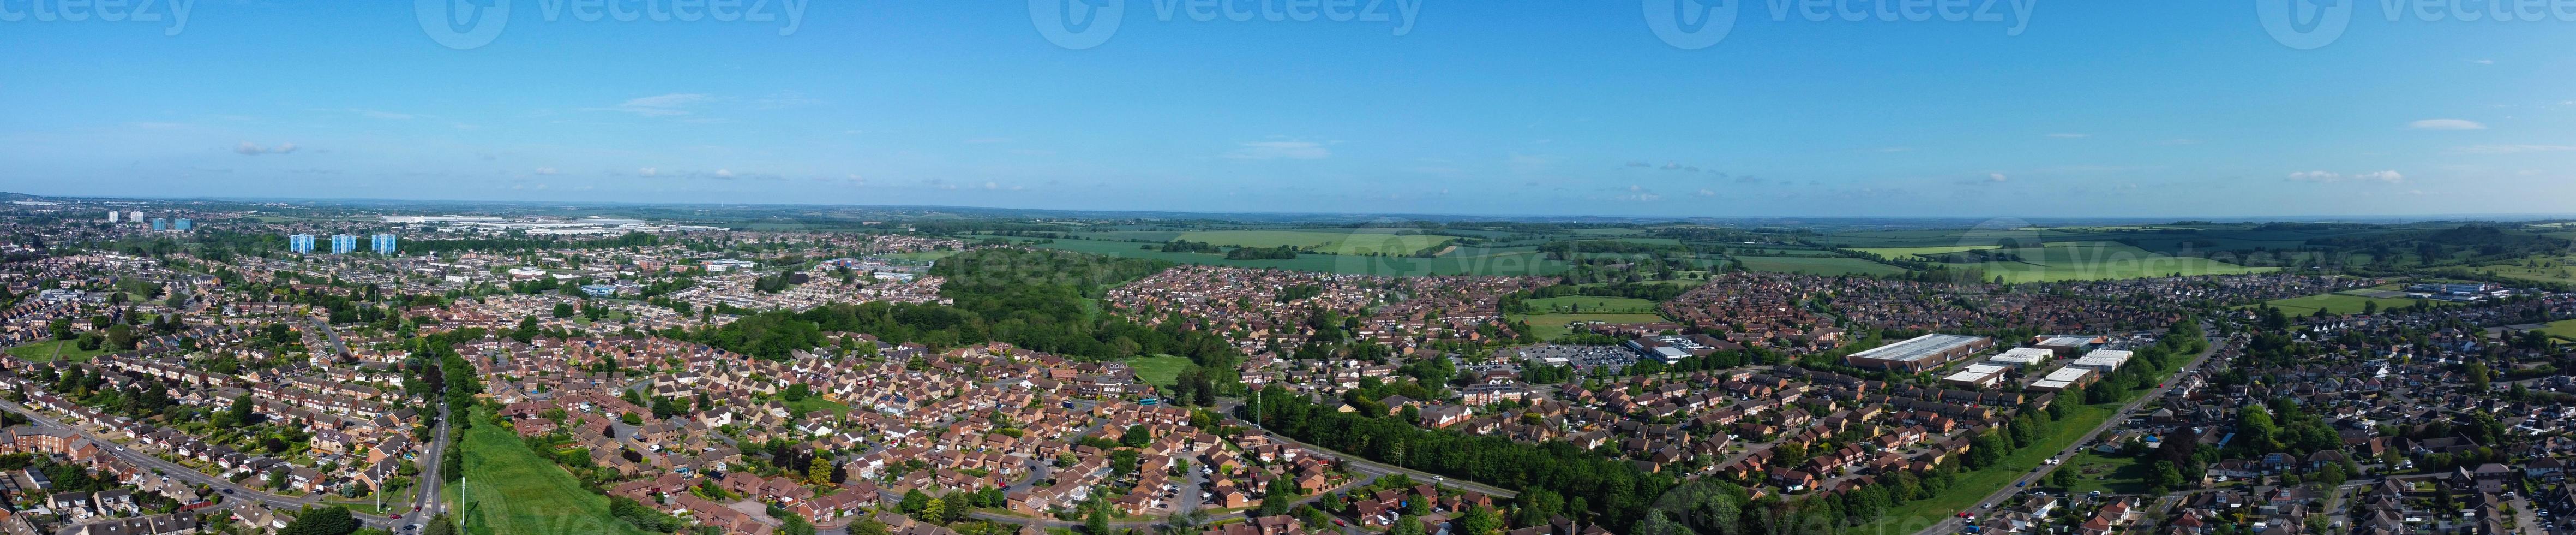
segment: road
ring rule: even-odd
[[[82,427],[70,425],[14,402],[0,401],[0,408],[26,416],[41,427],[71,431],[110,448],[110,454],[125,462],[192,483],[205,485],[224,497],[225,505],[217,508],[227,508],[238,504],[237,500],[250,500],[280,511],[295,511],[307,505],[321,502],[316,496],[290,497],[266,493],[236,484],[228,480],[205,474],[187,466],[165,460],[116,442]],[[394,529],[398,523],[386,518],[352,512],[367,527]]]
[[[2061,459],[2067,458],[2105,433],[2121,425],[2137,410],[2147,403],[2165,397],[2179,381],[2175,379],[2197,369],[2226,345],[2226,339],[2207,339],[2210,347],[2146,394],[2131,402],[2084,436],[2075,441],[2053,457]],[[2034,472],[2017,479],[2015,485],[2008,485],[1981,499],[1971,508],[1989,504],[1999,504],[2019,493],[2030,489],[2017,485],[2023,482],[2037,483],[2062,465],[2043,465]],[[1916,533],[1916,535],[1940,535],[1959,532],[1964,527],[1965,519],[1948,515],[1939,522]]]

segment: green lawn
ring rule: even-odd
[[[2084,494],[2097,491],[2107,494],[2142,494],[2147,490],[2144,482],[2149,466],[2135,457],[2106,457],[2087,449],[2057,470],[2072,470],[2079,476],[2077,484],[2067,491],[2073,494]]]
[[[1554,298],[1536,299],[1527,301],[1534,311],[1553,314],[1587,313],[1592,314],[1656,314],[1657,303],[1643,299],[1588,296],[1567,296]]]
[[[1635,323],[1645,323],[1669,321],[1659,315],[1649,314],[1574,314],[1557,314],[1519,315],[1510,318],[1514,320],[1527,322],[1532,328],[1532,334],[1542,340],[1553,340],[1572,332],[1568,324],[1576,322]]]
[[[1164,252],[1141,247],[1142,243],[1070,239],[1060,239],[1030,245],[1041,248],[1109,255],[1118,257],[1162,260],[1178,263],[1401,277],[1440,275],[1553,275],[1567,271],[1569,263],[1550,259],[1533,248],[1460,248],[1434,258],[1416,258],[1404,255],[1413,251],[1404,251],[1395,256],[1365,256],[1318,254],[1301,254],[1298,258],[1285,260],[1230,260],[1219,254]]]
[[[808,396],[802,400],[792,402],[782,401],[789,409],[793,415],[799,417],[815,411],[829,411],[837,415],[842,415],[847,413],[851,410],[847,405],[829,400],[819,396]]]
[[[2541,331],[2545,334],[2576,343],[2576,320],[2567,320],[2549,324],[2549,326]]]
[[[109,352],[103,348],[98,350],[81,350],[78,346],[79,340],[50,340],[32,343],[9,348],[7,352],[11,355],[34,362],[48,362],[60,359],[68,359],[74,361],[86,361]]]
[[[943,251],[933,251],[887,254],[882,256],[918,262],[923,261],[933,261],[953,256],[963,251],[945,250]]]
[[[1733,259],[1745,269],[1751,271],[1785,273],[1797,273],[1832,276],[1839,275],[1891,275],[1905,273],[1905,269],[1860,259],[1836,257],[1774,257],[1742,256]]]
[[[463,448],[465,484],[445,486],[452,503],[458,504],[471,534],[482,535],[590,534],[610,533],[643,535],[640,531],[608,514],[608,498],[585,489],[578,480],[549,460],[538,456],[511,432],[489,421],[490,411],[478,407],[475,417],[480,423],[462,432],[456,445]]]
[[[1138,379],[1152,385],[1173,385],[1176,381],[1177,375],[1193,364],[1189,359],[1167,355],[1133,357],[1125,361],[1136,373]]]

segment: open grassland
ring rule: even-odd
[[[1916,255],[1940,255],[1975,250],[1982,250],[1999,249],[2000,245],[1956,245],[1954,246],[1921,247],[1870,248],[1854,249],[1858,251],[1878,255],[1884,259],[1895,260]]]
[[[1529,323],[1533,335],[1543,340],[1553,340],[1573,332],[1567,325],[1579,322],[1596,322],[1620,324],[1633,323],[1646,323],[1668,321],[1659,315],[1651,314],[1609,314],[1566,313],[1554,314],[1516,315],[1509,319]]]
[[[1588,296],[1566,296],[1553,298],[1537,299],[1527,301],[1534,311],[1556,314],[1655,314],[1657,303],[1643,299]]]
[[[7,349],[8,354],[33,362],[50,362],[58,360],[75,361],[86,361],[107,353],[102,343],[102,349],[92,350],[81,350],[77,339],[71,340],[48,340],[21,345]]]
[[[2082,495],[2098,491],[2107,494],[2144,494],[2147,490],[2145,483],[2149,466],[2133,456],[2108,457],[2087,449],[2067,461],[2059,470],[2071,470],[2078,474],[2077,483],[2071,488],[2065,489],[2072,495]]]
[[[1767,257],[1747,256],[1734,258],[1745,269],[1751,271],[1787,273],[1797,273],[1832,276],[1841,275],[1890,275],[1904,273],[1905,269],[1859,259],[1836,257]]]
[[[1473,249],[1477,254],[1461,254],[1471,250],[1463,249],[1433,258],[1329,255],[1325,254],[1301,254],[1298,258],[1285,260],[1230,260],[1219,254],[1165,252],[1141,248],[1139,243],[1065,239],[1029,245],[1034,247],[1100,254],[1130,258],[1154,259],[1180,263],[1256,268],[1266,268],[1386,276],[1466,275],[1555,275],[1568,269],[1566,262],[1548,259],[1533,249]]]
[[[2498,264],[2469,268],[2472,272],[2493,274],[2500,277],[2546,283],[2576,284],[2576,256],[2531,257],[2521,262]],[[2576,239],[2576,235],[2570,235],[2570,239]]]
[[[460,505],[470,532],[477,535],[638,534],[642,532],[608,514],[608,498],[589,491],[554,462],[534,453],[510,431],[491,421],[489,409],[476,408],[474,426],[463,431],[456,445],[463,449],[465,484],[446,486],[453,502]],[[465,493],[460,498],[452,495],[459,491]]]
[[[1262,248],[1287,246],[1327,253],[1347,255],[1380,254],[1410,254],[1456,239],[1448,236],[1426,235],[1399,235],[1390,230],[1362,229],[1321,229],[1309,230],[1198,231],[1181,233],[1176,239],[1232,247],[1251,247]]]
[[[1168,355],[1154,355],[1129,358],[1125,362],[1135,371],[1137,379],[1151,385],[1166,386],[1175,384],[1177,376],[1193,363],[1189,359]]]
[[[2065,242],[2045,246],[1998,250],[2021,257],[2019,262],[2002,261],[1973,264],[1949,264],[1958,267],[1984,269],[1989,276],[1999,276],[2012,283],[2082,280],[2100,280],[2157,277],[2179,274],[2189,276],[2275,272],[2277,268],[2253,268],[2202,258],[2167,256],[2135,247],[2105,242]]]

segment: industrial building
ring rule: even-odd
[[[1999,384],[2005,378],[2006,372],[2012,368],[2002,366],[1980,363],[1966,366],[1962,371],[1948,376],[1942,379],[1945,383],[1970,388],[1990,388]]]
[[[2082,386],[2089,385],[2096,377],[2093,370],[2069,367],[2060,369],[2029,385],[2026,390],[2044,392],[2061,391]]]
[[[2054,351],[2059,358],[2070,358],[2099,347],[2108,342],[2107,338],[2102,337],[2062,336],[2049,336],[2035,337],[2029,346]]]
[[[2008,366],[2016,368],[2027,368],[2045,364],[2055,357],[2055,352],[2046,349],[2032,348],[2013,348],[1997,356],[1988,359],[1985,363],[2002,366]]]
[[[2089,353],[2084,357],[2069,363],[2068,368],[2074,368],[2091,369],[2105,374],[2116,371],[2134,356],[2134,352],[2121,350],[2097,350]]]
[[[1994,340],[1986,337],[1942,334],[1928,334],[1919,337],[1852,354],[1846,357],[1846,363],[1856,367],[1903,371],[1909,373],[1920,373],[1966,357],[1994,346]]]

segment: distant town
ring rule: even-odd
[[[2161,222],[1987,230],[1845,222],[1803,227],[1705,222],[1390,221],[1347,223],[941,213],[935,209],[504,207],[458,212],[323,203],[17,197],[0,210],[0,534],[514,533],[1435,535],[1796,534],[2356,535],[2562,533],[2576,504],[2563,464],[2576,450],[2576,292],[2569,222],[2348,223]]]

